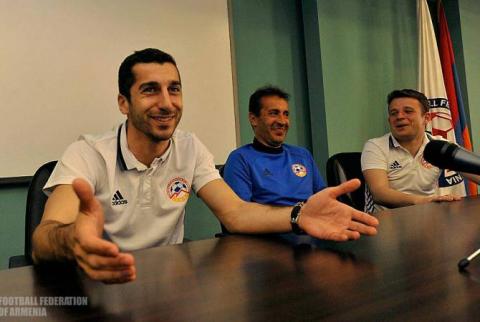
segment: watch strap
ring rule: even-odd
[[[300,211],[304,204],[304,202],[297,202],[292,209],[291,213],[291,217],[290,221],[292,229],[292,231],[296,234],[300,234],[304,233],[302,229],[299,227],[298,222],[300,215]]]

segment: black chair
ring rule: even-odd
[[[338,200],[350,206],[359,210],[364,211],[365,201],[365,180],[361,168],[361,152],[345,152],[343,153],[339,153],[332,156],[328,159],[326,167],[327,173],[327,181],[329,186],[335,186],[354,178],[358,178],[362,183],[359,189],[347,194],[340,196]]]
[[[42,217],[47,197],[43,192],[42,189],[50,176],[57,162],[58,161],[50,161],[39,168],[35,173],[30,183],[27,196],[25,226],[25,242],[24,255],[13,256],[9,258],[9,268],[21,267],[33,264],[32,255],[32,236],[33,232],[40,222]]]

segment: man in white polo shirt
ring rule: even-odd
[[[70,146],[59,161],[55,170],[45,187],[46,192],[50,193],[41,222],[33,234],[33,257],[36,262],[56,260],[75,260],[91,279],[112,283],[132,281],[136,275],[134,257],[128,251],[161,245],[180,243],[183,238],[183,224],[185,204],[192,188],[230,232],[246,233],[275,233],[302,230],[317,238],[341,241],[360,238],[360,234],[375,235],[378,219],[353,209],[336,201],[336,196],[356,189],[360,183],[356,179],[336,187],[326,189],[310,197],[303,206],[287,207],[271,207],[243,201],[222,180],[214,166],[213,157],[194,135],[176,129],[183,111],[181,79],[175,61],[171,56],[157,49],[150,48],[135,52],[123,61],[119,70],[119,87],[118,104],[121,112],[127,116],[127,121],[112,132],[99,136],[85,136]]]
[[[77,177],[84,178],[95,192],[95,196],[100,202],[103,208],[105,220],[104,227],[108,237],[124,251],[147,248],[153,246],[182,243],[184,231],[183,227],[185,207],[190,193],[190,187],[196,192],[207,183],[220,177],[215,167],[212,156],[194,134],[176,130],[169,141],[171,142],[164,153],[150,161],[149,167],[138,160],[129,148],[127,142],[127,130],[129,121],[120,125],[116,130],[99,136],[85,135],[68,147],[45,186],[44,190],[48,195],[58,185],[71,183]]]
[[[437,201],[450,201],[459,200],[460,196],[450,195],[438,195],[437,191],[439,178],[442,170],[425,161],[423,157],[423,152],[426,145],[432,137],[424,131],[429,118],[429,102],[424,94],[411,89],[393,90],[387,97],[388,107],[388,120],[391,131],[383,136],[368,140],[364,147],[361,158],[362,170],[373,201],[366,196],[366,205],[372,205],[368,210],[379,211],[385,209]],[[478,183],[479,177],[474,175],[461,173]]]

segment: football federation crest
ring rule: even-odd
[[[427,169],[430,169],[434,166],[428,162],[424,159],[423,154],[422,157],[421,156],[420,161],[421,165]]]
[[[307,175],[307,171],[306,167],[300,164],[293,164],[292,166],[292,170],[295,175],[299,177],[303,177]]]
[[[175,178],[174,178],[168,183],[166,191],[169,198],[171,200],[175,202],[183,202],[187,200],[189,196],[190,188],[188,182],[183,178],[177,177]]]

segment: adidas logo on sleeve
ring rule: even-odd
[[[125,204],[126,204],[129,202],[125,199],[124,199],[122,195],[118,189],[113,196],[112,199],[112,206],[120,205]]]

